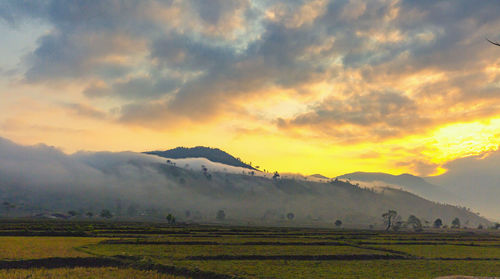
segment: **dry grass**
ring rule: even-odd
[[[88,256],[88,254],[74,249],[76,247],[97,243],[105,238],[64,237],[0,237],[0,260],[23,259],[34,259],[52,257],[71,257]]]
[[[159,273],[152,271],[141,271],[133,269],[122,269],[111,267],[106,267],[104,268],[69,268],[47,269],[22,269],[0,270],[0,278],[7,279],[60,279],[66,278],[77,279],[91,279],[95,278],[102,279],[130,279],[134,278],[139,279],[180,279],[186,277],[181,277]]]

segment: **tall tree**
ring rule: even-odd
[[[441,219],[439,218],[438,218],[434,221],[433,226],[435,228],[441,228],[441,227],[443,224]]]
[[[103,209],[100,214],[101,217],[104,218],[109,219],[113,217],[113,214],[107,209]]]
[[[393,210],[387,210],[389,211],[383,214],[382,215],[382,216],[386,225],[386,231],[387,231],[393,227],[394,227],[395,223],[396,220],[398,216],[397,211]]]
[[[454,220],[453,218],[452,224],[452,228],[460,228],[461,224],[461,223],[458,217],[457,216]]]
[[[407,221],[407,225],[412,227],[412,229],[417,232],[423,231],[422,230],[422,224],[420,220],[420,219],[413,215],[410,215]]]

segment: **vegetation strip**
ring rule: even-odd
[[[491,247],[495,248],[496,247],[500,247],[500,244],[490,244],[464,243],[444,242],[440,243],[434,242],[425,242],[419,243],[415,242],[411,243],[403,242],[388,243],[374,242],[364,242],[366,243],[361,243],[360,246],[355,246],[358,247],[366,247],[363,245],[379,245],[398,246],[402,245],[415,246],[419,245],[432,246],[454,246],[475,247],[481,248],[488,247],[492,248]]]
[[[89,257],[79,257],[69,258],[53,257],[51,258],[34,259],[26,260],[6,260],[0,261],[0,269],[17,269],[40,268],[62,268],[85,267],[123,267],[124,263],[116,259],[107,258]]]
[[[451,258],[443,257],[440,257],[436,258],[424,258],[427,260],[434,260],[453,261],[500,261],[500,258],[475,258],[471,257],[461,258]]]
[[[184,276],[193,279],[245,279],[247,278],[224,274],[208,271],[204,271],[197,269],[190,269],[182,267],[178,267],[169,265],[165,265],[153,262],[147,259],[137,257],[129,256],[117,256],[117,258],[122,259],[124,263],[130,263],[126,266],[139,270],[154,271],[161,273],[173,275],[178,276]]]
[[[300,260],[305,261],[312,260],[310,261],[321,260],[395,260],[412,259],[407,257],[399,255],[381,255],[365,254],[367,255],[360,254],[362,255],[228,255],[206,256],[191,256],[184,258],[187,260]]]
[[[100,244],[109,244],[118,245],[122,244],[129,245],[219,245],[228,246],[226,245],[235,246],[294,246],[352,246],[342,242],[264,242],[266,241],[258,242],[228,242],[230,243],[223,242],[201,241],[157,241],[159,242],[151,241],[130,241],[110,240],[106,240],[99,243]]]
[[[192,270],[186,268],[171,266],[169,266],[142,261],[134,257],[121,257],[111,258],[89,257],[62,258],[58,257],[51,257],[53,258],[48,258],[25,260],[6,260],[0,261],[0,270],[5,269],[25,269],[44,268],[48,269],[84,267],[88,268],[105,267],[114,267],[123,268],[127,267],[139,270],[154,271],[161,273],[179,276],[185,276],[194,279],[245,279],[242,277],[238,277],[206,271],[196,270],[198,269]]]
[[[374,247],[359,245],[354,244],[350,244],[351,247],[359,248],[361,249],[379,251],[386,252],[403,256],[406,258],[420,258],[416,256],[405,252],[391,249],[386,248]]]

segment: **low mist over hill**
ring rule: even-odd
[[[377,186],[390,186],[403,189],[423,197],[434,201],[449,202],[455,203],[459,200],[454,193],[451,192],[442,187],[430,183],[420,177],[409,174],[393,175],[384,173],[372,172],[355,172],[339,176],[339,178],[363,182],[369,182]]]
[[[173,159],[192,158],[205,158],[213,162],[223,163],[227,165],[246,168],[254,170],[257,170],[248,164],[244,163],[238,158],[236,158],[229,154],[217,148],[212,148],[200,146],[191,148],[179,147],[172,149],[164,151],[155,151],[143,152],[146,154],[156,155],[161,157]]]
[[[500,149],[477,156],[472,156],[455,160],[448,163],[444,166],[448,171],[440,176],[426,177],[425,179],[450,191],[461,197],[464,205],[475,209],[488,216],[500,221]]]
[[[374,186],[387,186],[395,188],[400,188],[431,200],[456,204],[460,204],[478,211],[487,216],[496,220],[500,220],[500,205],[499,201],[500,193],[500,172],[497,170],[500,165],[500,150],[496,150],[479,156],[474,156],[458,159],[450,162],[445,165],[447,172],[442,175],[422,178],[408,174],[394,175],[382,173],[356,172],[340,176],[338,178],[349,179],[354,182],[359,181],[363,184]]]
[[[1,216],[22,216],[33,215],[48,211],[98,212],[106,208],[120,218],[164,218],[167,213],[174,213],[180,221],[199,222],[222,222],[238,224],[254,224],[300,226],[329,226],[339,219],[347,226],[366,227],[371,224],[382,224],[381,215],[389,209],[397,210],[405,219],[410,213],[430,222],[439,217],[448,225],[456,216],[469,226],[486,225],[489,221],[462,208],[432,202],[407,192],[395,189],[383,188],[378,191],[367,189],[342,181],[324,183],[295,179],[272,179],[269,173],[267,177],[255,175],[214,171],[210,169],[191,169],[168,164],[165,159],[157,156],[130,152],[81,152],[71,155],[67,155],[54,148],[43,145],[27,147],[18,145],[0,138],[0,200],[16,207],[1,209]],[[224,211],[224,218],[216,218],[218,211]],[[286,217],[292,212],[293,218]]]

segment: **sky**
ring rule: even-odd
[[[500,141],[500,48],[484,40],[500,41],[500,8],[495,1],[317,0],[310,1],[292,0],[183,0],[107,0],[74,1],[70,0],[0,0],[0,136],[25,145],[43,143],[57,147],[68,154],[82,150],[135,151],[163,150],[180,146],[204,146],[217,147],[264,169],[307,174],[319,173],[331,177],[354,171],[377,171],[397,174],[406,172],[425,176],[445,173],[448,162],[471,156],[481,156],[499,149]]]

